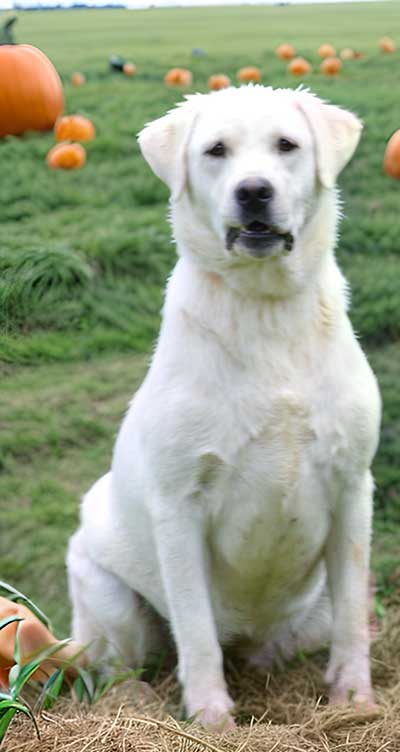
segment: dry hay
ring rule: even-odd
[[[384,625],[372,651],[373,676],[378,708],[372,711],[327,706],[323,697],[323,660],[319,657],[302,662],[274,675],[260,677],[242,666],[228,664],[227,673],[231,693],[236,702],[238,727],[225,735],[205,731],[196,724],[176,721],[172,715],[179,716],[179,689],[173,674],[169,674],[152,686],[132,680],[112,690],[94,706],[87,708],[67,700],[57,704],[53,712],[43,712],[38,719],[41,738],[37,739],[28,720],[18,719],[11,728],[3,749],[9,752],[173,752],[294,752],[400,752],[400,604],[388,610]]]

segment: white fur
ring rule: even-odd
[[[362,126],[352,114],[323,103],[308,92],[247,87],[191,97],[180,107],[146,127],[139,139],[146,160],[172,190],[171,215],[179,258],[168,285],[159,340],[147,377],[134,397],[118,436],[110,473],[98,481],[83,500],[81,528],[71,540],[68,563],[74,614],[74,638],[83,641],[93,638],[91,653],[109,662],[114,655],[141,664],[163,634],[157,620],[169,620],[178,652],[179,672],[188,714],[200,713],[204,723],[230,722],[231,701],[224,681],[221,646],[237,641],[246,642],[252,662],[262,666],[290,657],[300,648],[314,648],[331,639],[331,657],[327,676],[333,699],[371,700],[367,598],[373,485],[369,469],[378,440],[380,402],[376,382],[351,328],[346,311],[346,285],[334,257],[338,211],[335,178],[355,150]],[[236,220],[233,192],[239,180],[254,176],[267,178],[275,187],[274,218],[282,229],[294,233],[294,250],[256,260],[237,244],[228,252],[225,242],[226,228]],[[203,152],[218,140],[229,145],[228,157],[214,160]],[[284,155],[275,146],[279,137],[295,139],[300,148]]]

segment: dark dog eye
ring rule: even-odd
[[[278,142],[278,148],[279,152],[284,153],[292,151],[298,148],[298,144],[285,138],[280,138]]]
[[[207,149],[205,153],[208,155],[215,157],[224,157],[226,154],[226,149],[225,145],[221,142],[217,142],[216,144],[209,149]]]

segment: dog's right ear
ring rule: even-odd
[[[138,136],[139,144],[143,155],[153,171],[169,188],[171,192],[172,201],[178,200],[185,188],[187,176],[187,161],[186,154],[188,144],[195,120],[196,109],[190,99],[197,99],[193,97],[164,116],[147,124]]]

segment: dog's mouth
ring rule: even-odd
[[[227,250],[231,250],[237,241],[251,253],[254,257],[263,258],[273,254],[279,244],[282,251],[289,252],[292,250],[294,239],[292,234],[281,230],[273,225],[269,225],[259,221],[254,221],[245,225],[228,228],[226,239]]]

